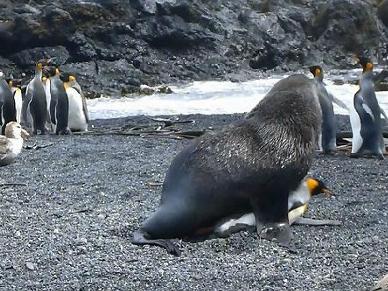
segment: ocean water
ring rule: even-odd
[[[101,119],[140,115],[147,115],[151,116],[160,115],[194,114],[198,113],[203,114],[227,114],[248,112],[260,101],[276,82],[287,76],[285,75],[238,83],[226,81],[208,81],[194,82],[188,85],[182,86],[170,86],[174,93],[170,94],[156,94],[148,96],[138,96],[118,98],[108,98],[104,97],[96,99],[88,100],[88,107],[91,119]],[[325,79],[326,86],[327,90],[337,98],[345,103],[348,107],[352,106],[354,93],[358,90],[358,86],[349,84],[338,85],[334,84],[334,79],[338,79],[338,76],[333,76]],[[388,113],[388,91],[376,92],[377,97],[381,107]],[[348,114],[348,111],[334,104],[334,109],[337,114]],[[359,74],[359,70],[353,70],[347,74]]]

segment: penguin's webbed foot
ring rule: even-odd
[[[71,133],[70,129],[66,128],[66,129],[61,130],[57,132],[57,135],[71,135],[72,131]]]
[[[145,237],[149,235],[144,233],[140,230],[134,232],[131,242],[136,245],[152,245],[160,247],[166,249],[167,252],[175,256],[180,256],[181,253],[178,247],[173,244],[170,240],[164,239],[149,239]]]
[[[357,153],[351,153],[349,157],[352,158],[360,158],[360,155]]]

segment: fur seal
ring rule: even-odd
[[[305,76],[299,74],[290,76],[276,83],[270,91],[245,118],[228,126],[219,132],[205,134],[183,149],[172,162],[164,180],[159,208],[133,235],[132,243],[139,245],[154,245],[164,248],[171,254],[178,255],[180,250],[168,239],[190,237],[200,233],[212,232],[215,226],[226,218],[251,212],[255,215],[257,232],[259,236],[270,240],[275,239],[282,245],[289,246],[291,238],[288,217],[288,194],[297,188],[311,166],[321,122],[321,113],[319,105],[317,89],[313,81]]]

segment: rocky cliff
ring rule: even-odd
[[[158,0],[60,0],[54,1],[32,0],[2,0],[0,4],[0,69],[17,77],[24,71],[29,78],[35,61],[43,57],[54,57],[64,70],[75,72],[79,76],[81,84],[90,92],[116,95],[135,91],[142,84],[175,83],[181,81],[212,79],[242,80],[257,77],[267,70],[296,70],[314,63],[322,63],[328,68],[349,68],[353,62],[352,54],[360,50],[369,49],[374,55],[376,61],[383,62],[387,57],[388,29],[388,0],[330,0],[326,1],[292,0]]]

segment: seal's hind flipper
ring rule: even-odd
[[[151,245],[160,247],[166,249],[168,253],[173,255],[176,256],[180,256],[180,251],[178,247],[173,244],[170,240],[164,239],[148,239],[146,238],[146,234],[140,231],[135,231],[131,240],[132,244],[139,245]]]
[[[300,217],[294,221],[294,224],[304,225],[321,226],[329,225],[336,226],[342,225],[342,223],[340,221],[336,220],[323,220],[308,218],[302,217]]]

